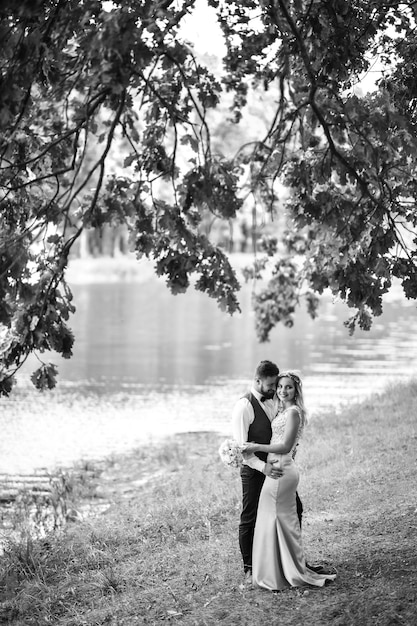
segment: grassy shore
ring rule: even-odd
[[[216,452],[222,437],[215,433],[194,433],[179,435],[108,462],[104,472],[97,472],[89,492],[90,503],[98,494],[110,504],[104,512],[67,524],[63,530],[36,541],[27,535],[9,545],[1,559],[0,622],[14,626],[83,626],[175,623],[187,625],[264,626],[369,626],[413,625],[417,623],[417,581],[416,536],[417,526],[416,445],[417,383],[399,386],[338,414],[329,413],[315,418],[308,427],[298,457],[302,478],[299,490],[306,508],[303,534],[306,553],[310,562],[327,562],[338,570],[338,580],[321,590],[287,590],[276,595],[243,587],[237,532],[240,503],[239,473],[221,465]],[[86,503],[80,492],[78,507]]]

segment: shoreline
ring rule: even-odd
[[[128,254],[115,257],[108,256],[77,258],[71,258],[68,263],[66,274],[67,282],[75,284],[87,284],[91,282],[109,282],[122,281],[141,282],[149,280],[153,278],[165,282],[165,278],[157,276],[154,267],[153,262],[145,257],[139,259],[133,254]],[[253,255],[240,253],[236,253],[232,255],[227,255],[234,270],[237,272],[253,261]]]
[[[131,254],[121,255],[116,257],[104,256],[98,257],[70,258],[66,271],[66,279],[69,284],[80,285],[93,283],[134,282],[145,282],[152,279],[165,283],[165,278],[156,275],[153,262],[145,257],[137,259],[135,255]],[[233,253],[227,255],[231,264],[237,275],[238,280],[243,284],[244,280],[242,273],[243,268],[252,265],[255,258],[252,253]],[[416,306],[416,302],[405,297],[403,290],[398,279],[394,278],[393,283],[388,293],[383,296],[384,302],[392,302],[401,301],[404,306]],[[325,290],[321,297],[328,299],[335,299],[329,290]],[[189,287],[192,288],[192,281]],[[262,280],[257,283],[262,284]]]
[[[80,382],[67,384],[62,380],[54,390],[40,393],[29,384],[15,389],[11,398],[0,398],[2,439],[0,446],[0,475],[26,475],[37,471],[52,472],[84,463],[96,462],[121,454],[128,454],[134,449],[192,432],[213,432],[229,435],[231,414],[235,399],[247,391],[251,381],[242,379],[212,384],[183,387],[176,385],[157,391],[145,385],[127,389],[104,390],[99,386],[85,386]],[[361,394],[355,387],[355,393],[343,399],[339,397],[339,387],[333,383],[333,388],[327,392],[326,404],[322,403],[318,408],[310,395],[314,390],[314,378],[310,377],[305,388],[311,422],[322,419],[328,414],[341,414],[352,404],[363,403],[386,392],[395,381],[388,381],[385,387],[374,385],[373,393],[363,386]],[[195,415],[193,408],[196,396],[199,400],[199,416]]]
[[[12,526],[20,517],[25,518],[24,525],[38,540],[52,532],[55,524],[60,531],[72,523],[91,522],[107,512],[118,502],[124,501],[138,491],[147,489],[176,469],[170,469],[169,464],[164,468],[156,471],[143,460],[149,455],[158,456],[158,451],[168,447],[172,442],[184,449],[205,435],[210,442],[220,440],[225,434],[209,431],[176,433],[154,440],[144,441],[135,448],[101,457],[85,459],[81,459],[68,466],[63,465],[52,468],[38,468],[23,474],[5,474],[0,471],[0,557],[9,540],[19,540],[19,530],[12,530]]]

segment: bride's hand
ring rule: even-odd
[[[244,443],[242,447],[242,452],[245,454],[252,454],[258,451],[258,447],[256,443]]]

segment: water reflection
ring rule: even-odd
[[[332,303],[330,299],[323,299],[318,319],[313,320],[303,311],[298,312],[294,328],[277,327],[272,333],[269,343],[259,344],[255,334],[250,288],[245,286],[240,295],[242,313],[232,316],[222,313],[215,302],[205,295],[192,290],[184,295],[173,296],[161,281],[154,278],[144,283],[120,283],[77,285],[73,286],[77,312],[71,321],[76,340],[73,359],[59,361],[60,378],[69,381],[95,381],[119,389],[128,385],[144,385],[156,390],[164,386],[218,385],[226,381],[251,380],[254,365],[262,358],[268,358],[278,363],[281,368],[295,367],[301,370],[312,400],[316,404],[319,398],[328,403],[380,388],[396,377],[414,375],[417,370],[417,322],[415,307],[398,300],[386,303],[383,316],[376,319],[370,332],[358,331],[351,338],[342,322],[349,317],[349,310],[341,303]]]

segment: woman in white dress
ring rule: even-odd
[[[335,580],[336,574],[318,574],[307,568],[302,544],[300,524],[296,508],[296,491],[299,480],[299,471],[294,461],[295,452],[306,423],[306,414],[304,406],[301,380],[296,372],[288,371],[279,375],[277,392],[282,408],[272,422],[272,436],[270,444],[248,443],[245,447],[245,455],[261,452],[268,452],[268,461],[278,462],[285,473],[280,479],[265,478],[259,501],[253,544],[253,585],[273,591],[277,591],[291,587],[322,586],[329,580]]]

